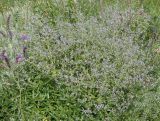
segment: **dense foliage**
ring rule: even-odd
[[[21,120],[36,121],[73,121],[122,121],[143,121],[150,120],[157,121],[160,119],[159,86],[159,32],[158,28],[159,24],[159,14],[151,13],[141,6],[134,5],[138,8],[126,7],[123,9],[115,2],[111,3],[106,7],[98,2],[92,6],[88,6],[90,1],[86,1],[77,2],[70,0],[63,2],[61,1],[53,2],[49,0],[46,2],[31,2],[27,2],[22,8],[23,1],[16,6],[8,1],[9,5],[7,7],[7,2],[4,2],[8,9],[1,9],[2,13],[0,17],[0,97],[0,120],[8,121],[17,121]],[[144,0],[144,6],[146,4]]]

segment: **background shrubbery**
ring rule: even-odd
[[[122,3],[124,7],[118,5],[116,1],[111,2],[105,1],[102,7],[98,1],[91,5],[90,1],[81,1],[75,2],[71,0],[53,2],[49,0],[46,1],[24,2],[22,4],[19,2],[7,2],[1,3],[7,7],[1,8],[2,15],[0,16],[1,26],[1,31],[7,36],[0,35],[0,51],[6,50],[6,56],[11,66],[10,69],[7,64],[1,53],[0,80],[0,120],[9,120],[13,121],[22,120],[37,121],[41,120],[54,121],[66,120],[105,121],[121,121],[125,120],[133,121],[160,120],[159,103],[159,29],[159,14],[151,12],[150,8],[158,12],[158,9],[152,7],[146,8],[149,4],[144,1],[144,3],[133,2],[126,5]],[[22,61],[15,62],[18,54],[22,54]],[[27,54],[26,59],[23,50],[24,47],[28,48],[25,54]],[[10,31],[13,34],[11,39]],[[157,5],[158,3],[151,5]],[[11,15],[11,18],[7,17]]]

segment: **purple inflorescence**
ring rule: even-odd
[[[29,36],[25,34],[24,34],[22,35],[21,35],[20,39],[24,41],[26,41],[30,40],[30,36]]]
[[[22,62],[24,59],[22,54],[18,54],[16,57],[16,63]]]
[[[25,58],[26,60],[27,56],[27,47],[25,45],[23,48],[23,55]]]
[[[6,51],[4,49],[0,55],[0,58],[1,60],[6,62],[7,66],[10,68],[11,67],[10,64],[8,56],[6,55]]]
[[[13,34],[10,28],[11,24],[10,20],[11,22],[11,15],[9,15],[7,19],[7,29],[9,37],[12,41],[13,37]]]

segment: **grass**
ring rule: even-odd
[[[160,106],[159,99],[160,88],[159,79],[160,72],[159,61],[159,12],[158,5],[160,3],[155,0],[145,0],[141,3],[137,1],[126,2],[119,4],[119,1],[112,1],[107,0],[97,1],[92,0],[90,1],[82,0],[77,2],[72,0],[60,1],[58,0],[53,2],[52,0],[42,1],[27,1],[18,0],[14,2],[10,0],[6,1],[2,1],[0,11],[1,11],[0,22],[0,104],[0,120],[5,121],[80,121],[142,121],[150,120],[157,121],[160,119],[160,114],[159,110]]]

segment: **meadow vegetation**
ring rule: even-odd
[[[5,121],[160,121],[160,60],[160,43],[159,39],[160,29],[160,8],[159,10],[160,1],[156,0],[123,0],[125,1],[111,0],[43,0],[27,1],[21,0],[1,0],[0,5],[0,97],[0,120]]]

